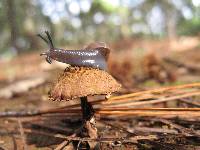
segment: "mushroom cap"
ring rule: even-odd
[[[105,95],[119,90],[121,86],[112,76],[105,71],[97,69],[85,67],[70,67],[65,69],[64,73],[58,78],[58,80],[52,88],[49,94],[50,94],[50,99],[57,100],[69,100],[86,96],[93,95]]]

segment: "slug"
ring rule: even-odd
[[[106,44],[100,43],[93,43],[91,44],[87,47],[83,49],[79,50],[66,50],[58,48],[54,48],[54,47],[51,36],[50,35],[48,31],[45,31],[46,35],[47,35],[47,39],[41,35],[39,34],[37,35],[41,38],[50,46],[50,49],[46,52],[40,54],[41,56],[44,55],[46,56],[46,61],[51,64],[52,60],[52,59],[63,63],[70,64],[71,66],[84,67],[88,67],[97,68],[102,70],[106,70],[107,68],[107,64],[106,62],[108,58],[110,51],[111,50],[104,45]]]

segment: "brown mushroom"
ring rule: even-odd
[[[97,69],[90,68],[84,67],[70,67],[65,69],[64,73],[59,77],[57,82],[53,87],[50,93],[50,97],[54,100],[71,100],[77,98],[85,97],[91,95],[106,95],[119,90],[121,86],[112,76],[105,71]]]
[[[108,72],[99,69],[86,67],[69,67],[65,69],[65,70],[60,76],[57,81],[53,86],[49,94],[50,94],[50,99],[55,100],[71,100],[75,99],[80,98],[81,102],[82,115],[83,121],[83,127],[82,131],[77,135],[83,137],[87,136],[92,138],[96,138],[98,137],[95,119],[94,115],[94,111],[91,104],[87,101],[87,96],[92,95],[107,95],[111,94],[111,93],[119,90],[121,86]],[[95,44],[93,43],[88,46],[90,48],[94,48],[98,46],[103,44]],[[92,145],[89,141],[86,145],[89,143],[90,147],[94,147],[94,141]],[[82,133],[83,130],[87,132]]]
[[[70,67],[65,69],[64,73],[58,78],[58,80],[52,88],[50,92],[50,98],[54,100],[72,100],[76,98],[80,98],[81,102],[82,114],[83,121],[84,123],[83,130],[87,132],[84,133],[84,135],[82,131],[80,132],[82,133],[77,136],[88,136],[94,139],[98,137],[95,119],[94,115],[94,111],[91,104],[87,101],[87,96],[92,95],[107,95],[111,93],[119,90],[121,86],[112,76],[105,71],[98,69],[91,68],[85,67]],[[96,143],[91,143],[89,142],[85,144],[87,145],[89,144],[91,149],[93,147],[97,144]]]

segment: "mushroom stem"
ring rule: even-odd
[[[83,121],[83,126],[82,130],[81,137],[89,137],[95,139],[98,137],[97,131],[95,118],[94,115],[94,110],[91,104],[88,102],[87,97],[82,97],[80,98],[81,100],[82,115]],[[84,144],[86,148],[89,143],[89,147],[93,149],[94,149],[94,148],[97,143],[95,142],[90,142],[83,144],[84,143],[80,144],[83,146]]]
[[[82,113],[82,117],[84,121],[90,120],[92,116],[93,118],[94,114],[94,110],[91,104],[88,102],[87,97],[81,97],[80,100],[81,98],[81,103]]]

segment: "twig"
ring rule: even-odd
[[[22,141],[23,145],[23,149],[26,150],[27,150],[26,138],[25,137],[24,132],[21,121],[22,120],[18,119],[19,129]]]
[[[135,102],[131,104],[129,102],[129,106],[134,106],[143,105],[152,104],[164,102],[175,100],[189,97],[196,96],[200,95],[200,92],[189,92],[191,93],[182,94],[184,95],[173,96],[169,97],[156,100],[152,100],[141,102]],[[123,104],[122,105],[123,107]]]
[[[0,112],[0,117],[28,117],[41,115],[48,114],[64,113],[77,113],[81,110],[70,109],[72,110],[59,110],[59,108],[55,109],[40,110],[26,111],[18,111],[20,112],[14,111],[10,111]]]
[[[137,102],[144,101],[148,103],[149,101],[153,101],[156,102],[157,100],[159,104],[159,99],[163,99],[179,95],[184,95],[188,93],[193,94],[191,93],[198,92],[199,92],[199,90],[193,91],[189,90],[187,93],[183,91],[174,91],[169,93],[169,92],[165,94],[163,93],[159,95],[157,93],[156,95],[150,94],[146,94],[134,97],[127,98],[121,99],[114,101],[104,101],[100,103],[97,103],[93,104],[97,109],[97,107],[101,108],[102,106],[100,105],[106,106],[110,106],[115,105],[115,107],[122,106],[127,106],[129,107],[133,105],[131,104],[140,104]]]
[[[148,94],[149,95],[142,95],[138,97],[129,97],[131,98],[127,97],[129,98],[119,99],[115,101],[111,101],[107,100],[108,101],[102,101],[102,103],[100,103],[101,105],[116,104],[120,103],[120,104],[131,101],[132,103],[134,101],[135,102],[147,100],[155,99],[159,97],[159,96],[152,95]]]
[[[133,97],[145,94],[151,93],[155,94],[153,93],[161,93],[167,91],[178,89],[190,88],[195,87],[200,87],[200,83],[193,83],[191,84],[187,84],[183,85],[173,86],[161,88],[150,90],[138,92],[127,94],[119,96],[112,97],[109,99],[107,100],[117,100],[126,98],[131,97]]]
[[[200,111],[172,111],[147,111],[141,110],[139,111],[100,111],[96,112],[96,114],[105,115],[103,116],[110,115],[123,115],[130,116],[128,115],[135,116],[133,115],[138,116],[160,116],[165,117],[169,116],[173,117],[171,116],[176,116],[193,117],[199,117],[200,115]]]
[[[177,115],[187,113],[184,115],[188,116],[187,115],[195,114],[198,116],[200,113],[200,108],[136,108],[118,107],[115,108],[107,108],[95,109],[96,112],[94,113],[99,114],[114,114],[112,115],[119,114],[134,114],[141,115],[146,114],[147,116],[155,114],[165,114],[163,115],[172,114],[176,114],[177,112]],[[62,110],[54,109],[56,110],[33,111],[36,113],[24,112],[2,112],[0,113],[0,117],[27,117],[40,115],[53,114],[67,114],[80,113],[80,109]],[[147,114],[150,113],[149,115]]]
[[[116,108],[106,108],[96,109],[97,113],[99,111],[188,111],[191,112],[189,111],[199,112],[200,114],[200,108],[132,108],[122,107],[118,107]]]

